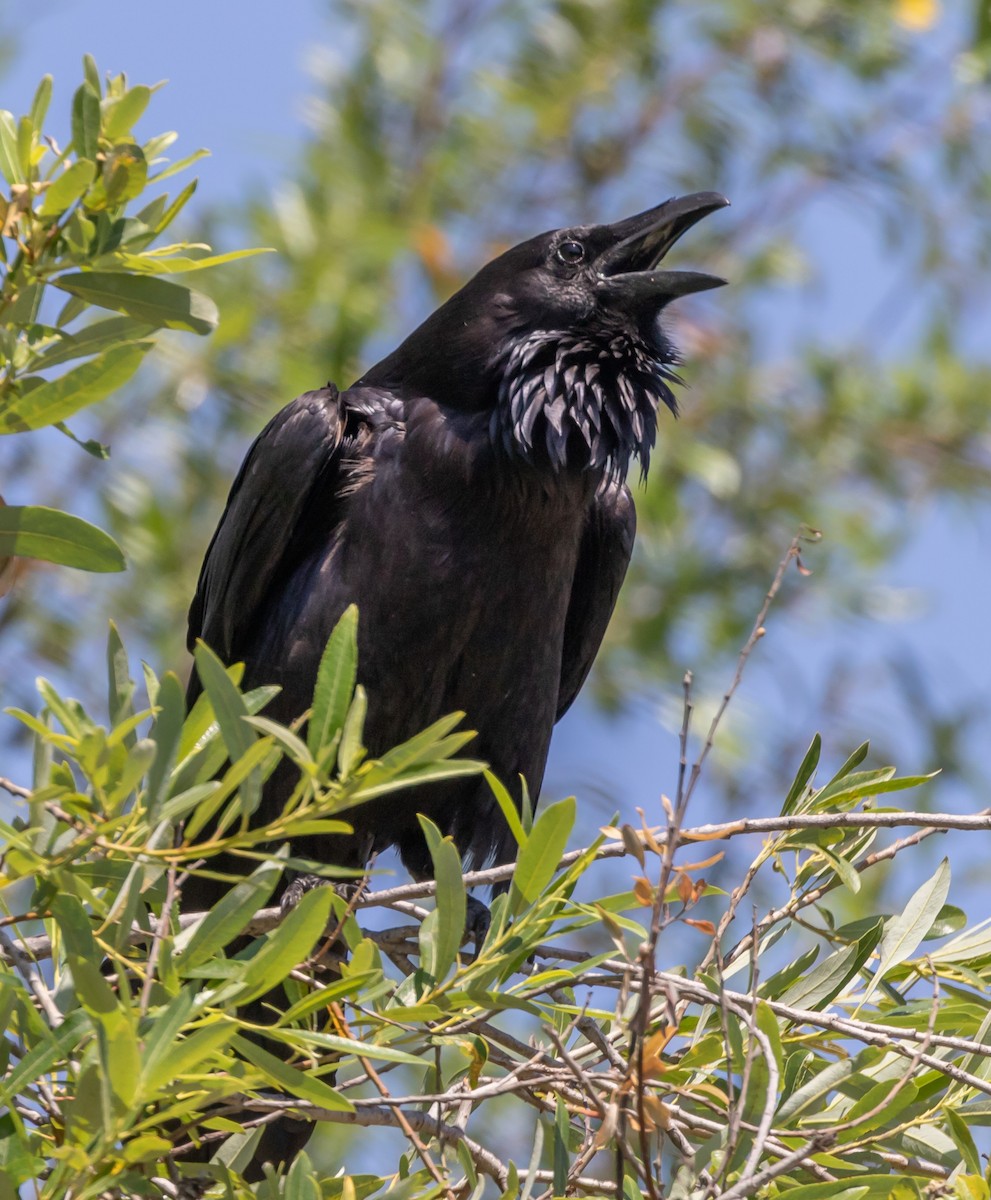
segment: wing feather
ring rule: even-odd
[[[209,546],[189,613],[187,645],[191,652],[200,637],[226,662],[238,661],[250,639],[254,623],[275,580],[284,579],[305,540],[308,512],[318,511],[324,531],[333,520],[333,501],[340,488],[341,449],[345,422],[342,399],[335,386],[304,393],[276,414],[253,443],[231,488],[226,508]],[[197,688],[195,672],[190,684],[191,693]]]
[[[631,493],[625,485],[610,483],[600,489],[591,505],[580,548],[566,621],[562,654],[562,663],[556,719],[560,720],[576,698],[588,674],[604,636],[630,561],[636,528],[636,515]]]

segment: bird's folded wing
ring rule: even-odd
[[[612,613],[631,557],[636,527],[636,514],[631,494],[625,485],[610,483],[600,488],[590,509],[581,543],[566,620],[556,720],[560,719],[572,704],[584,682],[603,638]]]
[[[230,491],[226,508],[207,551],[195,595],[190,608],[187,644],[191,652],[200,637],[226,662],[238,661],[271,585],[294,565],[304,539],[307,513],[319,510],[324,529],[333,522],[332,508],[338,491],[344,424],[341,396],[333,385],[298,396],[269,422],[251,447]]]

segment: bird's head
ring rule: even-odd
[[[578,226],[547,232],[518,245],[487,264],[364,380],[411,386],[464,410],[488,411],[492,439],[511,454],[556,470],[590,468],[614,476],[624,475],[634,454],[645,468],[655,436],[657,409],[662,403],[675,412],[672,366],[679,360],[661,325],[661,312],[674,298],[723,285],[724,279],[699,272],[663,269],[660,262],[682,234],[705,216],[729,204],[718,192],[703,192],[669,200],[649,210],[611,224]]]

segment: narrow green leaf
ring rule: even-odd
[[[17,126],[12,113],[6,110],[0,110],[0,170],[9,185],[24,181],[19,162],[17,143]]]
[[[175,964],[180,973],[186,974],[189,969],[205,962],[224,948],[245,929],[256,913],[266,905],[282,875],[282,865],[265,862],[246,878],[230,888],[197,925],[185,929],[175,938]]]
[[[356,685],[354,696],[343,725],[338,754],[340,779],[345,780],[359,764],[364,756],[362,741],[367,705],[367,695],[362,685]]]
[[[865,1004],[889,970],[910,958],[924,938],[944,905],[950,884],[950,868],[948,859],[944,858],[932,877],[915,892],[902,911],[888,922],[878,951],[879,963],[875,973],[864,994],[861,1004]]]
[[[870,796],[915,788],[935,777],[939,772],[922,775],[894,777],[894,766],[875,771],[859,773],[840,783],[831,785],[815,796],[810,811],[823,811],[824,809],[850,805],[854,801]]]
[[[246,1038],[238,1036],[233,1039],[234,1047],[240,1055],[255,1067],[275,1086],[324,1109],[343,1112],[355,1111],[350,1102],[315,1075],[297,1070]]]
[[[329,919],[334,892],[330,887],[319,887],[305,893],[298,903],[288,914],[277,929],[266,935],[264,944],[249,961],[246,971],[234,993],[239,1004],[245,1004],[262,995],[284,979],[288,972],[305,960],[326,928]]]
[[[98,99],[102,97],[102,83],[98,67],[94,58],[89,53],[85,53],[82,60],[83,64],[84,79]]]
[[[19,556],[38,559],[84,570],[99,572],[115,572],[124,570],[126,564],[120,548],[106,533],[78,517],[41,506],[0,506],[0,557]]]
[[[803,795],[818,765],[821,752],[821,736],[816,733],[790,788],[781,810],[782,815],[790,814]]]
[[[981,1161],[981,1157],[967,1123],[955,1109],[947,1107],[944,1111],[947,1123],[947,1130],[958,1149],[968,1171],[979,1176],[983,1174],[983,1165]]]
[[[50,280],[54,285],[89,303],[108,309],[119,311],[155,326],[189,331],[203,335],[211,333],[220,319],[216,306],[210,297],[182,286],[157,278],[113,272],[91,271],[59,276]]]
[[[96,163],[89,159],[80,158],[52,181],[45,193],[39,212],[42,217],[55,216],[63,213],[87,191],[96,177]]]
[[[557,869],[575,820],[576,808],[574,797],[569,797],[548,807],[535,822],[531,833],[521,849],[511,886],[510,910],[514,915],[536,900],[553,877]]]
[[[837,1089],[839,1085],[853,1076],[855,1072],[855,1062],[851,1059],[845,1058],[830,1064],[816,1074],[791,1095],[784,1096],[776,1114],[776,1120],[783,1126],[811,1105],[827,1096],[831,1092]]]
[[[81,409],[102,400],[123,386],[135,374],[152,342],[137,342],[111,348],[60,376],[23,393],[0,402],[0,434],[8,434],[41,428],[65,420]]]
[[[138,85],[129,89],[119,100],[114,103],[107,116],[104,131],[106,137],[112,141],[130,133],[133,127],[143,114],[147,107],[151,97],[151,89],[143,85]]]
[[[125,269],[154,275],[173,275],[211,268],[235,261],[271,252],[269,248],[251,248],[197,258],[179,255],[159,256],[153,251],[142,254],[118,253],[114,259]]]
[[[134,684],[130,677],[127,654],[116,625],[111,621],[109,625],[107,649],[108,693],[108,711],[111,727],[115,727],[134,714],[132,699],[134,691]],[[137,737],[132,730],[125,738],[125,745],[133,746]]]
[[[424,972],[437,983],[443,980],[456,960],[465,932],[467,904],[460,856],[451,838],[442,836],[436,825],[421,813],[417,815],[431,856],[437,888],[435,909],[422,924],[420,932],[421,961]]]
[[[320,661],[314,691],[312,711],[307,728],[307,741],[311,754],[318,758],[322,750],[329,745],[335,733],[342,729],[355,687],[357,668],[357,637],[358,609],[352,603],[345,611],[337,623],[328,641]]]
[[[918,1086],[912,1081],[903,1084],[896,1095],[892,1096],[893,1081],[883,1080],[871,1087],[858,1099],[844,1115],[844,1125],[848,1122],[856,1122],[851,1128],[843,1130],[838,1137],[839,1144],[856,1140],[869,1131],[894,1123],[901,1112],[916,1101],[920,1092]]]
[[[25,179],[31,179],[33,174],[32,153],[35,144],[34,127],[29,116],[23,116],[18,123],[17,130],[17,147],[19,164]]]
[[[201,148],[191,154],[169,165],[152,177],[148,182],[157,182],[168,178],[184,170],[201,159],[210,155],[210,150]]]
[[[159,683],[153,703],[158,710],[151,733],[156,748],[154,761],[149,769],[145,801],[151,821],[157,820],[159,807],[166,797],[168,781],[177,758],[185,712],[184,690],[177,676],[172,672],[166,672]]]
[[[324,1194],[321,1189],[311,1163],[304,1151],[296,1154],[285,1177],[284,1189],[282,1193],[282,1200],[320,1200]]]
[[[72,106],[72,146],[77,157],[95,161],[99,148],[99,139],[101,119],[99,92],[88,82],[84,82],[75,93]]]
[[[59,329],[59,341],[48,347],[36,364],[38,371],[45,371],[64,362],[70,362],[74,359],[83,359],[110,346],[126,346],[141,341],[154,330],[156,326],[128,317],[105,317],[71,334]]]
[[[164,231],[175,219],[195,192],[197,187],[197,180],[193,179],[179,194],[153,227],[156,235]]]
[[[524,831],[519,812],[508,790],[498,778],[490,770],[485,770],[484,775],[515,840],[518,846],[523,846],[527,836]]]
[[[422,1066],[423,1060],[422,1054],[414,1054],[397,1048],[368,1041],[360,1041],[318,1031],[303,1029],[288,1030],[274,1027],[271,1031],[272,1038],[288,1045],[302,1044],[340,1053],[377,1060],[400,1063],[416,1066]],[[525,1011],[534,1012],[531,1007]]]
[[[163,1043],[162,1050],[144,1069],[141,1080],[144,1095],[151,1099],[160,1100],[163,1089],[173,1089],[177,1081],[187,1073],[204,1074],[204,1066],[213,1055],[229,1046],[236,1035],[234,1023],[224,1021],[208,1025],[169,1045]]]
[[[204,642],[198,640],[194,653],[196,668],[201,683],[212,705],[228,755],[233,763],[250,749],[256,740],[255,732],[241,719],[249,713],[243,697],[232,681],[220,660]]]
[[[30,111],[30,118],[34,129],[40,134],[43,129],[52,94],[53,78],[50,74],[46,74],[40,82],[34,96]]]
[[[883,922],[879,921],[856,942],[832,953],[785,991],[780,998],[781,1003],[795,1008],[820,1009],[830,1002],[859,972],[876,948],[883,932]]]
[[[553,1184],[553,1193],[558,1196],[564,1196],[568,1190],[570,1159],[568,1144],[569,1116],[567,1108],[563,1100],[559,1097],[556,1102],[555,1113],[552,1162]]]

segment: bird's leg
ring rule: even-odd
[[[474,942],[476,955],[480,950],[491,924],[491,916],[489,908],[481,901],[469,893],[466,898],[465,940]]]
[[[303,895],[317,887],[328,886],[335,886],[330,880],[311,874],[299,874],[292,878],[286,887],[280,901],[281,910],[284,916],[299,903]]]

